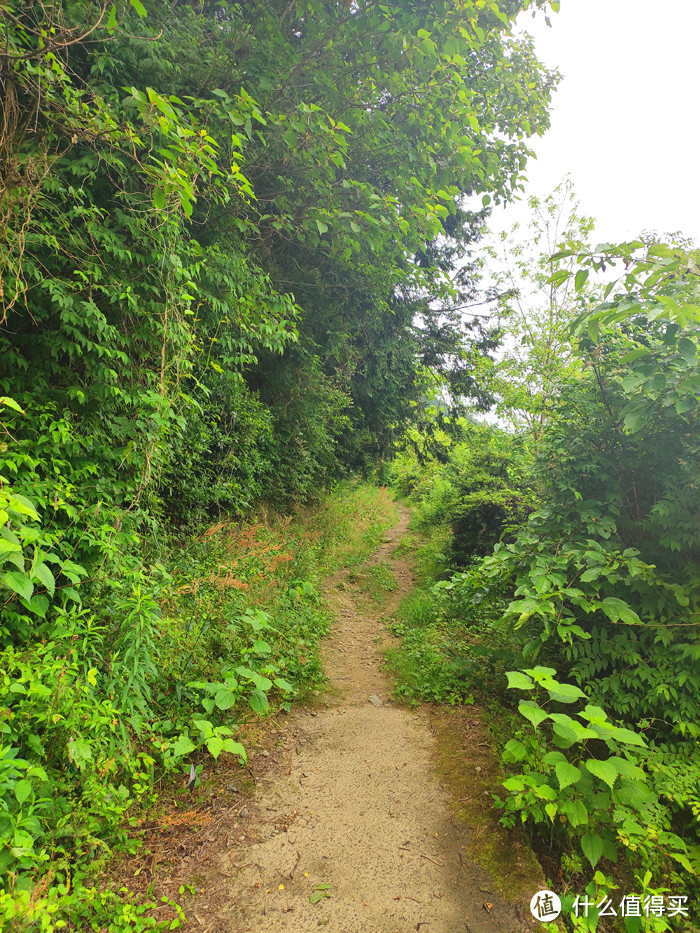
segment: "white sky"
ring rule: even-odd
[[[560,13],[551,15],[552,29],[547,28],[541,15],[534,21],[529,14],[522,19],[523,27],[535,37],[539,59],[559,69],[563,78],[554,96],[551,130],[529,143],[539,157],[528,164],[526,195],[547,196],[568,172],[573,180],[583,213],[596,218],[594,242],[630,240],[645,229],[665,233],[679,231],[700,241],[700,0],[601,0],[562,0]],[[493,229],[507,228],[516,220],[524,220],[521,208],[495,208],[489,223]]]

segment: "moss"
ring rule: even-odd
[[[492,799],[493,794],[502,793],[501,782],[504,776],[479,707],[465,708],[432,707],[429,714],[436,741],[435,762],[437,772],[452,798],[455,809],[455,817],[469,829],[470,857],[491,875],[500,893],[512,900],[529,899],[533,892],[545,886],[542,869],[522,834],[502,827]]]

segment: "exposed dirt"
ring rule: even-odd
[[[389,565],[399,586],[389,586],[381,609],[368,600],[347,570],[330,580],[325,593],[337,621],[324,649],[324,664],[330,685],[314,708],[301,709],[286,718],[286,727],[265,735],[266,749],[256,752],[251,764],[256,786],[247,795],[242,784],[208,805],[212,830],[201,856],[191,847],[180,868],[196,879],[198,892],[185,906],[193,929],[208,933],[304,933],[321,927],[331,933],[486,933],[521,933],[536,926],[523,901],[509,901],[499,893],[499,884],[470,858],[470,830],[461,818],[455,792],[442,784],[448,778],[436,748],[435,719],[426,711],[410,711],[392,704],[382,663],[383,651],[391,637],[380,622],[380,613],[390,614],[414,584],[410,563],[392,555],[407,527],[409,512],[399,507],[400,519],[366,567]],[[521,852],[513,848],[513,875],[518,875]]]

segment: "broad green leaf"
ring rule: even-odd
[[[49,607],[49,601],[45,596],[39,595],[33,595],[30,600],[23,599],[22,602],[27,610],[37,615],[41,618],[45,618]]]
[[[207,749],[214,758],[218,759],[219,754],[224,750],[225,740],[218,736],[213,736],[206,741]]]
[[[144,18],[147,16],[147,12],[140,0],[130,0],[130,4],[136,11],[140,18]]]
[[[179,758],[183,757],[194,751],[196,747],[189,737],[182,735],[177,739],[172,748],[173,757]]]
[[[678,342],[678,351],[683,357],[688,364],[693,364],[698,362],[697,346],[692,340],[686,337],[681,337]]]
[[[576,272],[575,281],[575,289],[577,292],[581,290],[585,284],[589,276],[589,270],[580,270]]]
[[[32,794],[32,786],[30,781],[26,779],[21,779],[14,787],[15,796],[20,805],[24,803]]]
[[[322,234],[326,233],[329,229],[327,224],[322,221],[317,219],[315,222],[319,233]]]
[[[293,685],[283,678],[276,677],[273,682],[275,686],[282,690],[286,692],[293,692],[294,690]]]
[[[644,737],[633,731],[625,728],[615,726],[611,728],[610,735],[614,739],[624,743],[640,747],[646,747],[647,743]]]
[[[246,761],[247,761],[247,754],[243,745],[231,739],[225,739],[223,745],[223,750],[232,754],[236,755]]]
[[[39,517],[34,505],[29,499],[22,495],[14,493],[9,496],[9,508],[36,521]]]
[[[544,710],[539,707],[532,701],[520,701],[518,708],[519,712],[532,723],[532,724],[536,729],[546,718],[547,720],[549,714]]]
[[[640,430],[649,421],[649,409],[647,407],[640,409],[635,409],[624,416],[624,425],[630,434],[633,434]]]
[[[550,687],[544,684],[551,698],[556,701],[568,704],[573,703],[582,698],[586,699],[586,694],[579,688],[574,685],[564,683],[560,683],[555,687]]]
[[[199,730],[203,737],[208,737],[214,733],[214,728],[211,722],[206,720],[196,719],[192,720],[194,726]]]
[[[585,765],[589,772],[603,781],[612,789],[619,773],[617,769],[611,760],[602,760],[592,759],[585,762]]]
[[[236,704],[237,695],[227,688],[222,686],[215,695],[214,702],[219,709],[224,711],[230,709]]]
[[[256,690],[249,696],[249,704],[255,713],[261,716],[268,712],[269,708],[269,702],[266,694],[260,690]]]
[[[555,767],[555,771],[561,790],[577,782],[581,777],[582,773],[579,768],[568,762],[558,762]]]
[[[503,756],[505,761],[514,762],[524,760],[527,756],[527,750],[523,743],[515,739],[511,739],[505,744]]]
[[[606,597],[602,602],[601,607],[604,613],[614,622],[621,621],[626,624],[640,624],[639,616],[633,611],[625,601],[614,597]]]
[[[28,575],[19,571],[8,571],[3,575],[2,580],[5,586],[9,589],[27,600],[31,599],[34,587]]]
[[[558,811],[558,805],[555,803],[549,803],[545,805],[545,811],[550,818],[551,821],[553,822]]]
[[[511,671],[506,674],[508,681],[508,689],[522,689],[531,690],[534,686],[533,680],[527,675],[517,671]]]
[[[634,780],[641,781],[646,783],[647,779],[646,773],[639,767],[632,762],[624,758],[618,757],[607,759],[616,769],[620,775]]]
[[[161,187],[157,187],[154,192],[154,205],[157,210],[164,210],[166,203],[166,198],[164,189]]]
[[[563,801],[560,807],[561,812],[565,815],[573,827],[588,824],[588,811],[584,804],[581,800]]]
[[[55,579],[53,574],[46,563],[42,563],[35,567],[32,575],[34,579],[42,583],[51,597],[55,596]]]
[[[583,853],[590,863],[593,868],[596,865],[603,854],[605,848],[603,839],[595,833],[587,832],[581,837],[581,845]]]

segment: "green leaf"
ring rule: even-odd
[[[603,781],[612,789],[619,773],[612,760],[603,760],[592,759],[584,763],[589,772]]]
[[[573,703],[582,698],[586,699],[586,694],[579,688],[574,685],[563,683],[558,683],[556,687],[550,687],[544,684],[552,700],[568,704]]]
[[[10,496],[9,503],[9,508],[34,520],[38,520],[39,516],[32,502],[27,498],[16,493]]]
[[[581,837],[581,845],[583,853],[590,863],[593,868],[596,865],[603,853],[605,847],[603,839],[595,833],[587,832]]]
[[[649,411],[646,407],[642,409],[636,409],[626,414],[623,420],[624,426],[630,434],[633,434],[640,430],[645,426],[649,419]]]
[[[156,187],[154,194],[154,205],[157,210],[164,210],[166,203],[166,197],[164,189],[161,187]]]
[[[25,412],[15,400],[9,397],[3,396],[0,399],[0,405],[3,405],[21,414],[25,414]]]
[[[524,760],[527,756],[527,750],[523,743],[515,739],[510,739],[505,746],[503,756],[504,760],[508,762],[515,762]]]
[[[3,575],[2,580],[6,587],[27,600],[31,599],[34,588],[32,583],[28,575],[19,571],[8,571]]]
[[[218,759],[219,754],[224,750],[225,740],[219,736],[214,735],[206,741],[207,749],[214,758]]]
[[[508,681],[508,689],[522,689],[531,690],[534,686],[533,680],[524,673],[515,671],[511,671],[506,674]]]
[[[23,599],[22,602],[27,610],[37,615],[41,618],[45,618],[49,607],[49,601],[45,596],[39,595],[35,595],[29,600]]]
[[[255,690],[249,697],[249,702],[251,707],[255,713],[261,716],[267,713],[269,709],[269,702],[265,693],[259,690]]]
[[[521,714],[530,721],[536,729],[549,715],[546,711],[537,706],[533,701],[521,701],[519,704],[518,709]]]
[[[614,597],[606,597],[602,602],[601,608],[611,621],[616,622],[619,620],[626,624],[640,624],[641,621],[639,617],[629,606],[625,601]]]
[[[625,728],[615,726],[611,728],[610,735],[614,739],[624,743],[640,747],[646,747],[647,743],[644,737],[633,731]]]
[[[147,12],[140,0],[130,0],[130,4],[136,11],[140,18],[144,18],[147,16]]]
[[[53,573],[45,563],[42,563],[34,568],[32,577],[42,583],[51,597],[53,597],[55,593],[55,579]]]
[[[282,690],[286,692],[293,692],[294,690],[293,685],[283,678],[275,678],[273,682],[275,686]]]
[[[678,342],[678,351],[688,364],[692,364],[697,363],[697,348],[695,343],[687,337],[681,337]]]
[[[555,771],[561,790],[577,782],[581,777],[582,773],[579,768],[567,762],[558,762],[555,767]]]
[[[24,803],[32,794],[32,786],[30,781],[26,779],[21,779],[14,787],[15,796],[20,805]]]
[[[223,745],[223,750],[232,754],[236,755],[246,761],[247,761],[247,754],[243,745],[231,739],[225,739]]]
[[[577,293],[582,289],[586,282],[589,276],[589,270],[580,270],[576,272],[575,281],[575,289]]]
[[[181,758],[191,753],[196,747],[189,737],[182,735],[177,739],[172,748],[172,752],[175,758]]]
[[[322,234],[326,233],[329,229],[327,224],[317,219],[315,222],[319,233]]]
[[[588,811],[581,800],[564,801],[560,807],[561,812],[566,816],[573,827],[588,824]]]
[[[320,900],[331,896],[329,890],[331,886],[330,884],[319,884],[309,897],[309,901],[311,905],[317,904]]]
[[[222,686],[215,695],[214,702],[219,709],[224,711],[230,709],[236,704],[237,695],[227,688]]]

